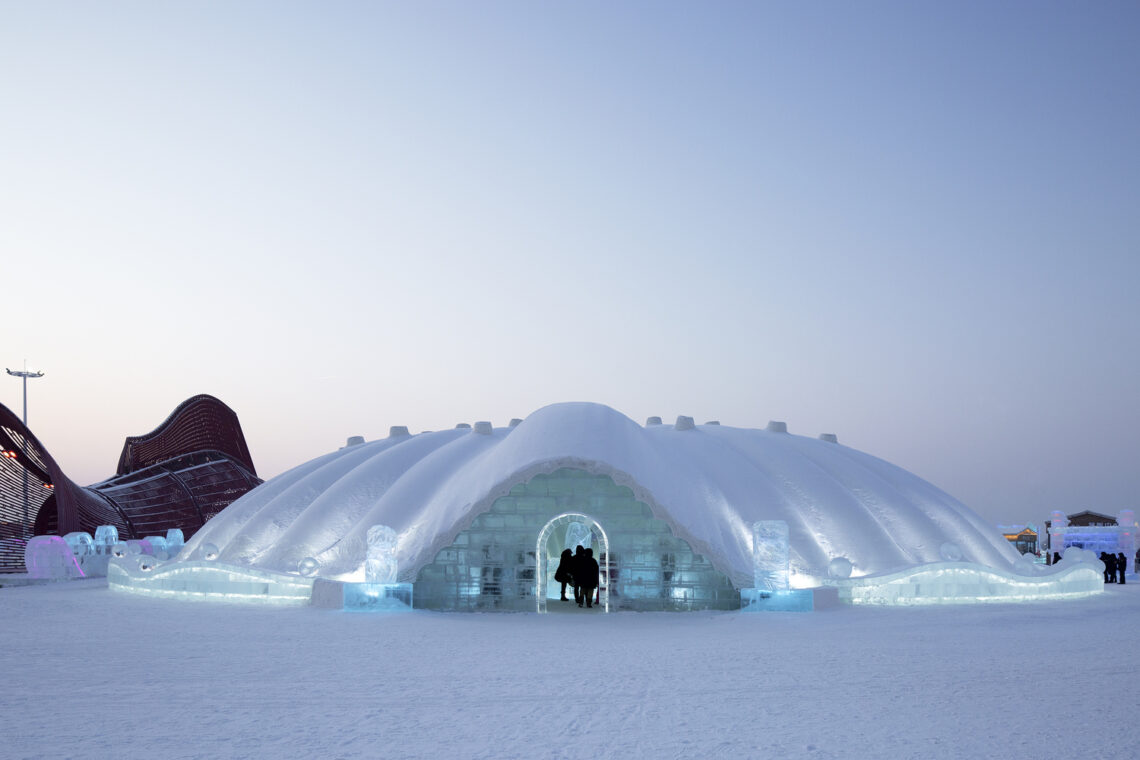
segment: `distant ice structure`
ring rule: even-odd
[[[62,580],[74,578],[83,578],[84,574],[67,542],[60,536],[36,536],[28,540],[25,547],[24,558],[29,577],[36,579]]]

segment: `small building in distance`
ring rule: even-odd
[[[1004,538],[1012,544],[1020,554],[1031,554],[1036,555],[1038,551],[1038,532],[1036,526],[1030,524],[1025,526],[1009,525],[998,526]]]

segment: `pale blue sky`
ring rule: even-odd
[[[835,432],[845,443],[915,471],[996,522],[1043,521],[1051,509],[1140,510],[1140,363],[1136,357],[1140,272],[1140,6],[1133,2],[479,3],[0,2],[0,245],[5,302],[0,363],[46,370],[30,387],[30,424],[71,476],[85,484],[112,474],[123,436],[151,431],[186,396],[215,394],[239,413],[260,473],[268,477],[341,445],[348,435],[382,436],[396,423],[416,431],[487,419],[499,425],[557,400],[605,402],[642,423],[649,414],[754,427],[784,419],[793,433]],[[0,401],[18,410],[21,384],[8,377]]]

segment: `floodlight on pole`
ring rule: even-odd
[[[7,374],[22,378],[23,386],[23,425],[25,429],[25,434],[21,436],[23,453],[25,461],[23,465],[23,529],[26,537],[30,536],[32,532],[29,522],[29,494],[28,471],[26,462],[28,445],[27,440],[27,379],[32,378],[38,378],[45,374],[41,371],[31,371],[27,369],[27,363],[25,359],[23,370],[13,370],[6,368]]]

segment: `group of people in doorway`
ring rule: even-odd
[[[1103,551],[1100,555],[1100,560],[1105,564],[1104,579],[1104,583],[1115,583],[1124,584],[1128,558],[1122,552],[1115,555]]]
[[[567,548],[561,554],[560,561],[554,577],[556,582],[561,583],[561,601],[569,601],[566,593],[568,584],[573,588],[574,599],[579,607],[592,607],[599,585],[600,572],[598,563],[593,557],[593,550],[578,544],[573,553]]]

